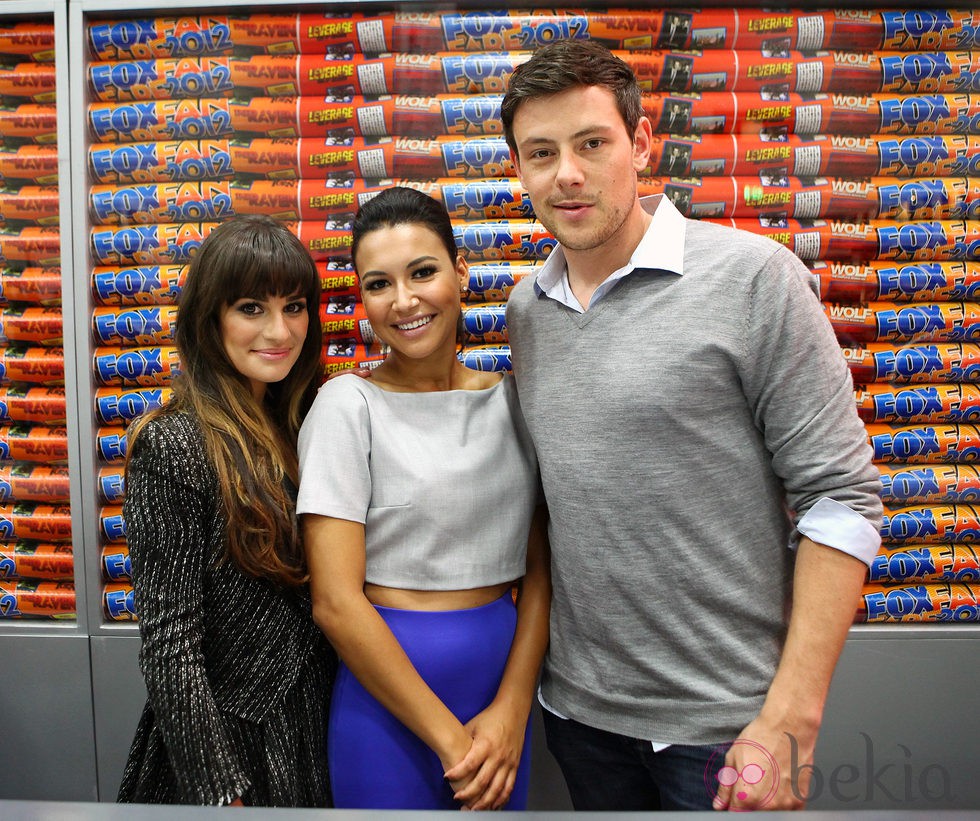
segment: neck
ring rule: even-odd
[[[594,248],[576,250],[563,247],[569,281],[574,291],[585,290],[590,294],[613,273],[626,265],[642,239],[652,219],[652,215],[648,214],[641,205],[637,198],[631,210],[618,231],[601,245]]]
[[[454,349],[450,357],[442,356],[421,360],[406,359],[393,350],[381,365],[374,370],[373,377],[393,387],[409,392],[428,392],[452,390],[461,386],[467,370],[458,359]]]

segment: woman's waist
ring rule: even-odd
[[[471,609],[484,606],[497,600],[514,588],[515,582],[510,581],[466,589],[448,590],[422,590],[392,587],[370,583],[364,585],[365,596],[374,605],[393,609],[423,611],[443,611]]]

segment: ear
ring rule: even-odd
[[[633,164],[634,170],[638,173],[647,168],[652,147],[652,126],[648,117],[642,116],[639,121],[634,134],[633,145]]]
[[[510,155],[512,163],[515,169],[516,176],[523,186],[523,178],[518,153],[515,149],[510,149]]]
[[[458,255],[456,260],[455,269],[459,282],[461,292],[468,290],[469,284],[469,279],[468,264],[462,255]]]

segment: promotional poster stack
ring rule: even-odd
[[[285,221],[309,249],[322,273],[326,372],[373,366],[385,357],[364,315],[350,256],[350,225],[360,203],[393,184],[417,187],[445,203],[470,270],[461,356],[472,368],[510,369],[504,309],[511,288],[534,272],[556,243],[536,219],[517,179],[498,114],[509,75],[538,45],[562,38],[593,38],[617,52],[639,76],[656,137],[639,193],[664,193],[686,215],[766,235],[797,253],[819,281],[820,298],[854,376],[856,402],[882,475],[886,510],[882,549],[871,569],[855,622],[980,622],[980,144],[980,10],[773,10],[716,8],[693,11],[635,9],[437,13],[253,13],[104,19],[87,26],[87,169],[90,233],[93,361],[100,494],[104,617],[109,621],[136,620],[121,509],[127,424],[166,401],[180,366],[171,334],[185,267],[211,229],[232,214],[264,213]],[[58,264],[56,157],[38,125],[19,135],[14,113],[54,108],[47,85],[17,83],[0,72],[4,340],[2,519],[8,544],[0,546],[0,594],[14,603],[2,616],[36,617],[19,592],[32,567],[17,539],[71,563],[70,534],[53,527],[68,479],[51,444],[32,458],[16,437],[56,439],[65,390],[57,384],[58,294],[44,290]],[[13,56],[13,75],[44,64]],[[609,351],[610,368],[630,351]]]
[[[76,610],[66,422],[66,397],[62,318],[61,259],[53,24],[49,21],[0,23],[0,619],[74,619]]]

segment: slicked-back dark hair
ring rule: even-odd
[[[366,202],[359,209],[352,226],[351,255],[356,266],[357,249],[363,236],[378,229],[406,224],[420,224],[432,230],[439,238],[446,249],[451,261],[455,263],[459,252],[450,218],[445,208],[441,203],[425,193],[409,187],[395,186],[383,191]]]

